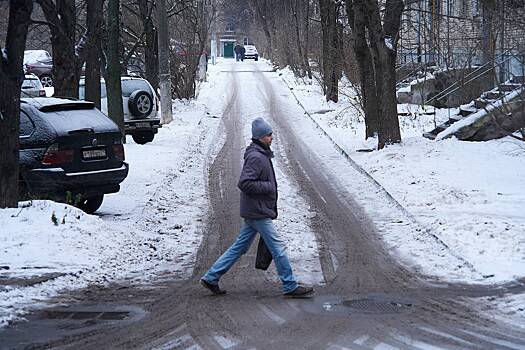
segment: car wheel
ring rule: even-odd
[[[102,195],[104,194],[92,197],[84,198],[78,203],[78,208],[82,210],[86,213],[89,214],[93,214],[101,205],[103,201],[104,195]]]
[[[146,116],[150,114],[153,108],[153,99],[151,95],[147,91],[141,90],[135,90],[130,96],[128,101],[128,105],[130,113],[134,116],[138,117],[142,117]]]
[[[53,85],[53,81],[51,76],[49,75],[43,75],[39,78],[41,82],[43,87],[52,87]]]
[[[258,56],[255,56],[254,60],[257,61],[258,61]]]
[[[145,144],[149,142],[153,141],[154,137],[154,133],[149,131],[144,131],[146,132],[140,132],[132,134],[132,137],[134,141],[138,144]]]

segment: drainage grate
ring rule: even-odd
[[[343,305],[356,310],[367,313],[382,314],[387,314],[398,313],[402,311],[411,306],[411,304],[407,304],[401,303],[394,301],[384,301],[369,299],[359,299],[357,300],[349,300],[343,301]]]
[[[53,319],[86,320],[93,320],[97,319],[106,320],[123,320],[129,316],[129,312],[111,312],[77,311],[68,311],[50,310],[43,313],[43,318],[48,319]]]

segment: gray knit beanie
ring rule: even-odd
[[[251,129],[252,133],[252,138],[255,139],[259,139],[271,133],[272,133],[272,128],[270,124],[265,121],[262,117],[259,117],[253,120]]]

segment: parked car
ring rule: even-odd
[[[94,212],[101,206],[105,194],[118,192],[122,181],[128,176],[128,165],[125,160],[121,134],[116,124],[96,108],[93,103],[71,99],[47,98],[22,98],[20,109],[20,149],[19,153],[20,181],[19,186],[21,199],[33,198],[48,199],[68,202],[77,206],[89,214]]]
[[[26,74],[22,83],[21,88],[21,97],[45,97],[46,93],[39,79],[36,75],[32,74]]]
[[[53,65],[53,61],[51,55],[47,51],[43,50],[25,50],[24,53],[24,69],[27,75],[31,73],[36,75],[40,79],[43,86],[46,87],[52,87],[53,85],[52,73]]]
[[[253,45],[245,45],[244,48],[245,48],[244,59],[253,59],[256,61],[258,61],[259,56],[256,47]]]
[[[121,77],[121,81],[125,130],[126,134],[130,134],[135,142],[139,144],[144,144],[152,141],[160,126],[160,119],[158,116],[159,100],[153,88],[146,79],[135,77]],[[101,110],[106,114],[108,113],[107,108],[107,97],[105,80],[101,79]],[[79,99],[85,100],[85,81],[82,77],[79,84]]]

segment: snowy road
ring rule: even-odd
[[[200,157],[193,154],[191,166],[197,168],[191,181],[177,184],[193,187],[195,195],[204,188],[209,203],[196,197],[180,199],[172,189],[176,176],[159,188],[161,196],[154,196],[153,204],[145,206],[143,218],[147,218],[143,231],[173,227],[177,213],[176,206],[195,204],[198,208],[210,204],[202,242],[195,258],[193,277],[166,281],[148,286],[130,285],[100,290],[89,289],[76,295],[77,304],[101,307],[105,303],[137,308],[136,322],[113,322],[104,327],[95,327],[91,324],[73,326],[75,337],[61,338],[31,348],[92,349],[352,349],[525,349],[525,331],[522,326],[484,316],[471,307],[470,298],[496,296],[502,293],[523,293],[523,286],[511,283],[495,287],[444,282],[422,275],[409,257],[400,255],[396,243],[399,236],[410,237],[420,243],[412,246],[414,255],[424,256],[444,274],[463,276],[478,274],[468,262],[449,251],[444,243],[427,232],[358,167],[343,157],[296,103],[285,84],[264,62],[230,63],[219,73],[228,88],[220,114],[222,122],[219,132],[207,135],[205,128],[195,140],[202,152]],[[197,283],[199,277],[233,240],[239,229],[237,181],[241,164],[241,155],[249,137],[249,123],[256,116],[263,116],[273,122],[275,133],[276,172],[280,185],[280,216],[276,224],[289,243],[293,266],[301,280],[316,284],[316,297],[311,299],[291,300],[282,298],[274,272],[261,272],[253,269],[254,249],[250,250],[220,283],[230,293],[224,297],[208,296]]]

